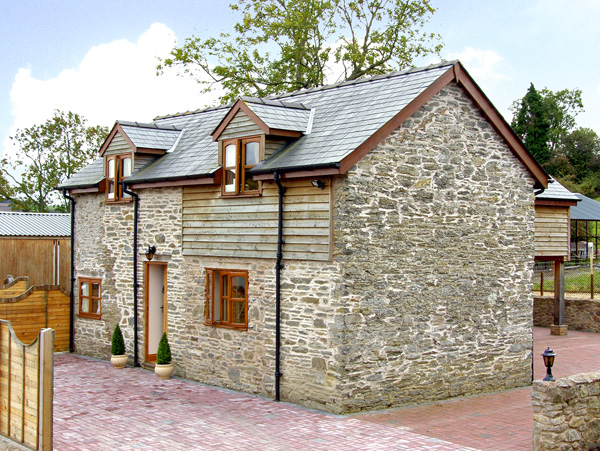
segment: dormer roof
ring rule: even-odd
[[[119,134],[124,138],[134,152],[156,154],[163,154],[172,148],[182,134],[182,130],[173,125],[167,125],[152,123],[144,123],[125,121],[117,121],[100,149],[100,156],[104,156],[114,137]]]
[[[277,100],[262,99],[243,96],[239,98],[233,105],[211,134],[215,141],[219,139],[221,135],[227,128],[238,112],[242,111],[267,135],[293,137],[298,138],[309,129],[309,121],[311,116],[309,108],[299,103],[287,103]]]

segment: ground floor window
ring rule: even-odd
[[[206,307],[205,324],[215,326],[233,328],[247,329],[248,323],[247,317],[248,295],[248,272],[237,270],[206,269]]]
[[[85,278],[79,278],[79,316],[97,319],[101,319],[101,279]]]

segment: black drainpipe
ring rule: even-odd
[[[284,243],[283,236],[283,203],[284,195],[286,190],[281,184],[279,175],[276,170],[274,173],[274,180],[278,187],[279,200],[278,211],[278,233],[277,250],[276,273],[276,327],[275,374],[275,401],[280,401],[280,380],[281,376],[280,367],[280,355],[281,337],[280,330],[281,292],[281,269],[283,269],[282,260],[282,247]]]
[[[75,208],[76,200],[71,196],[67,195],[66,188],[62,191],[64,199],[65,198],[71,201],[71,253],[70,276],[71,280],[70,295],[70,323],[69,334],[70,352],[74,352],[74,294],[75,276],[74,278],[75,260],[74,256],[75,254]]]
[[[133,197],[134,201],[134,219],[133,242],[133,265],[134,309],[134,367],[139,367],[140,365],[138,359],[138,290],[139,286],[137,273],[138,259],[137,247],[138,243],[138,220],[139,196],[135,193],[127,189],[124,182],[118,182],[121,184],[123,192]]]

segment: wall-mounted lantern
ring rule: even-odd
[[[553,350],[552,350],[548,347],[544,352],[542,355],[544,361],[544,365],[545,365],[547,369],[547,373],[544,379],[542,380],[547,381],[555,381],[555,379],[552,374],[551,369],[554,363],[555,357],[556,355]]]
[[[148,247],[145,254],[147,259],[147,260],[151,261],[153,258],[156,252],[156,247],[154,246],[148,246]]]
[[[325,185],[323,181],[324,180],[316,179],[311,181],[312,186],[317,188],[320,189],[324,189]]]

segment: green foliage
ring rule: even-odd
[[[514,130],[521,139],[527,148],[538,161],[542,165],[550,161],[551,157],[550,149],[548,145],[550,134],[550,124],[549,115],[542,97],[535,88],[532,82],[526,94],[521,101],[515,116],[511,124]]]
[[[344,80],[353,80],[363,76],[374,75],[410,67],[415,58],[431,54],[438,54],[442,47],[439,36],[422,32],[423,27],[435,10],[430,4],[430,0],[239,0],[230,6],[233,11],[241,13],[242,17],[230,33],[221,33],[219,37],[202,38],[194,36],[187,38],[182,46],[173,49],[169,58],[164,59],[157,68],[160,74],[166,67],[181,67],[203,85],[204,93],[220,84],[227,92],[220,100],[231,101],[241,95],[264,96],[324,85],[326,74],[332,72],[331,63],[343,64]]]
[[[92,160],[108,133],[108,127],[87,126],[84,118],[75,113],[55,110],[54,116],[43,124],[17,131],[11,139],[18,147],[16,155],[12,160],[6,157],[0,160],[0,196],[11,200],[16,208],[24,211],[47,212],[51,210],[67,211],[67,202],[53,190]]]
[[[111,355],[125,355],[125,345],[123,335],[119,325],[117,324],[113,332],[111,343]]]
[[[163,333],[158,345],[157,353],[157,357],[156,364],[167,364],[171,362],[172,356],[166,333]]]

